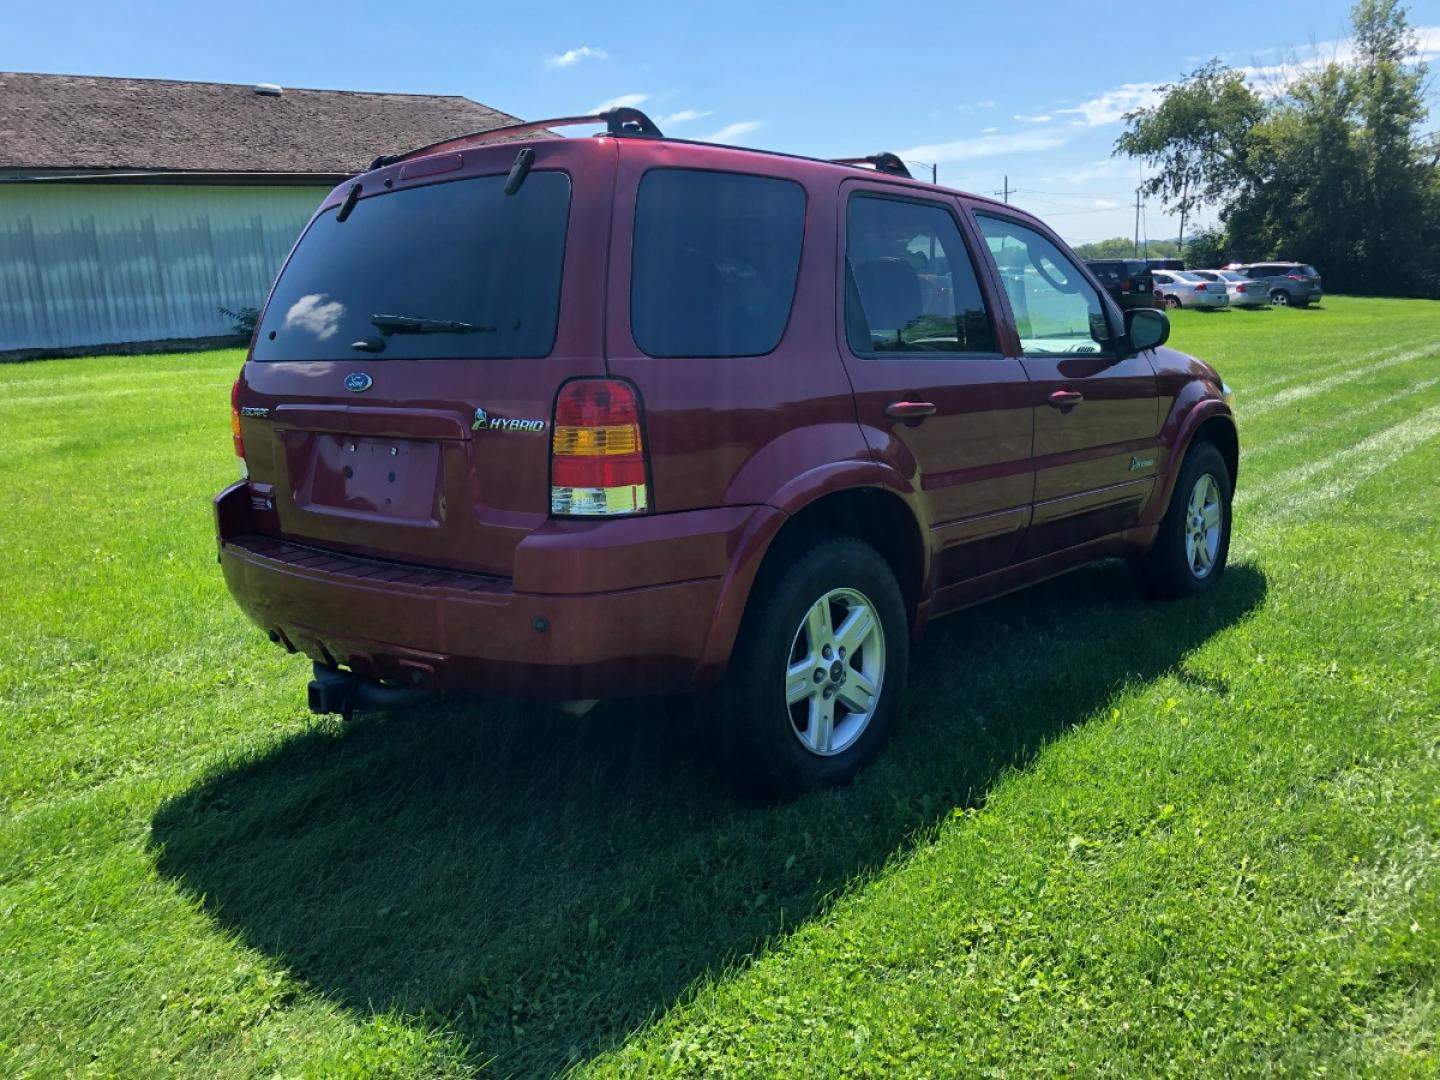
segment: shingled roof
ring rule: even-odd
[[[398,152],[458,134],[516,123],[516,118],[463,97],[284,88],[278,96],[259,94],[254,86],[201,82],[0,72],[0,170],[121,170],[345,176],[364,170],[377,154]]]

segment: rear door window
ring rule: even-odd
[[[555,340],[571,189],[566,173],[537,170],[514,195],[504,195],[505,176],[486,176],[391,192],[358,201],[345,221],[338,221],[338,207],[326,210],[310,225],[277,282],[255,341],[253,357],[260,361],[348,359],[370,352],[378,359],[547,356]]]
[[[846,235],[846,326],[851,350],[861,356],[900,353],[949,353],[994,355],[998,352],[991,319],[987,312],[972,259],[950,211],[938,205],[857,193],[848,202]]]
[[[775,349],[784,333],[794,296],[803,239],[806,197],[802,185],[782,178],[684,169],[653,169],[642,178],[636,204],[632,261],[631,324],[634,342],[646,354],[657,357],[761,356]]]

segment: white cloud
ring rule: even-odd
[[[627,107],[637,107],[649,99],[649,95],[640,93],[632,93],[618,96],[601,102],[590,110],[592,114],[604,112],[614,108]]]
[[[655,122],[662,130],[711,115],[711,111],[700,111],[692,109],[684,109],[677,112],[656,117]]]
[[[1014,114],[1013,119],[1020,122],[1032,124],[1041,124],[1050,122],[1054,117],[1049,114],[1034,115],[1018,114]]]
[[[1079,166],[1072,170],[1057,172],[1057,176],[1045,182],[1062,181],[1072,184],[1079,184],[1094,180],[1123,178],[1138,181],[1140,175],[1138,165],[1132,160],[1120,156],[1091,162]]]
[[[730,124],[705,137],[703,141],[723,143],[733,141],[753,132],[764,126],[762,121],[744,121]]]
[[[586,44],[557,55],[553,55],[545,58],[545,67],[560,68],[571,67],[585,59],[605,60],[609,57],[604,49],[592,48]]]
[[[913,147],[898,153],[902,159],[915,159],[930,162],[949,162],[981,159],[1008,154],[1036,152],[1055,149],[1069,140],[1064,133],[1035,131],[1004,134],[989,134],[947,142]]]
[[[1246,66],[1239,68],[1256,90],[1264,96],[1273,97],[1283,94],[1294,80],[1331,62],[1346,63],[1356,58],[1354,43],[1347,40],[1313,43],[1304,57],[1293,53],[1281,62]],[[1440,58],[1440,26],[1421,26],[1412,28],[1416,39],[1416,48],[1409,58],[1412,61],[1428,61]],[[1273,48],[1259,51],[1256,55],[1274,54],[1281,51]]]
[[[1120,204],[1112,200],[1100,198],[1092,201],[1091,207],[1097,210],[1111,210],[1119,208]]]
[[[1072,121],[1073,125],[1091,127],[1111,124],[1120,121],[1124,114],[1135,109],[1149,107],[1157,103],[1160,97],[1157,84],[1151,83],[1125,83],[1074,107],[1055,110],[1058,114],[1079,116],[1079,120]]]
[[[999,128],[991,126],[992,127],[987,127],[982,130],[984,134],[993,134],[997,132]]]
[[[984,99],[976,102],[976,107],[982,109],[992,109],[996,108],[996,101],[993,99]]]

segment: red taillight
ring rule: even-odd
[[[1287,274],[1286,279],[1298,282],[1302,282],[1305,280],[1300,274]]]
[[[551,477],[551,514],[570,516],[605,516],[644,513],[649,506],[642,421],[639,400],[630,384],[614,380],[580,378],[563,386],[556,400],[552,438]]]
[[[1195,285],[1195,292],[1202,292],[1207,291],[1207,285],[1203,283],[1199,283]]]
[[[1244,284],[1238,284],[1236,287],[1236,291],[1240,293],[1244,293],[1248,291],[1248,286]]]
[[[1121,293],[1126,294],[1130,293],[1132,288],[1132,280],[1127,278],[1121,282]]]

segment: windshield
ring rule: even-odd
[[[359,200],[346,220],[337,221],[337,208],[328,209],[314,220],[279,278],[255,339],[254,359],[261,361],[350,359],[360,352],[382,359],[478,357],[542,357],[549,353],[555,337],[570,196],[569,178],[562,172],[536,171],[514,195],[504,195],[505,176],[490,176],[429,185]]]
[[[1189,283],[1195,283],[1202,280],[1199,276],[1189,272],[1179,271],[1170,271],[1170,276],[1177,280]]]
[[[1219,274],[1224,280],[1232,282],[1241,282],[1249,280],[1244,275],[1233,271],[1220,271]]]

